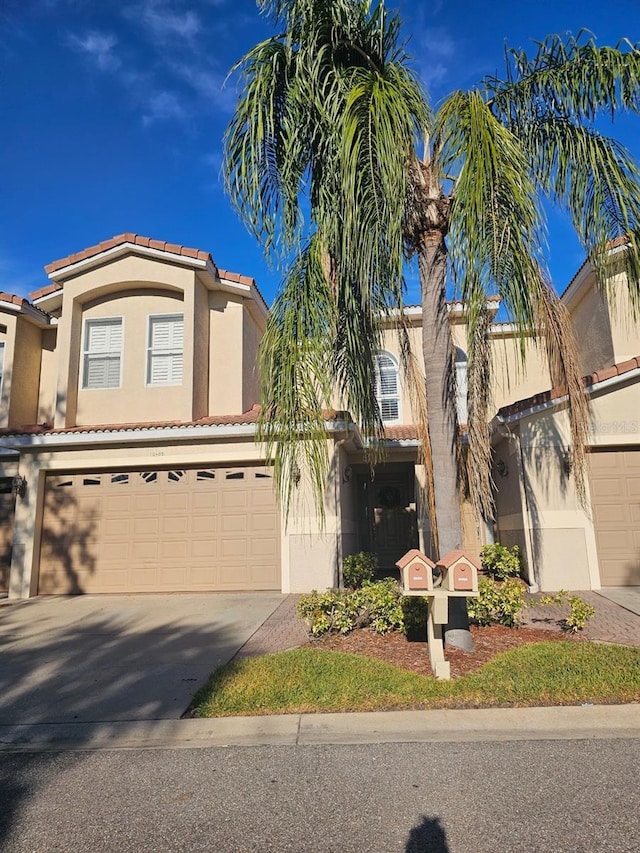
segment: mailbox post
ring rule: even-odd
[[[427,620],[427,636],[429,655],[432,670],[436,678],[446,680],[450,678],[450,665],[444,656],[443,627],[448,621],[449,599],[455,597],[477,597],[478,593],[477,562],[463,551],[452,551],[435,564],[425,555],[416,549],[411,549],[396,564],[400,570],[403,594],[407,596],[421,596],[426,598],[428,607]],[[434,588],[433,570],[441,574],[442,578],[440,587]]]

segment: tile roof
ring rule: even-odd
[[[384,430],[384,439],[395,441],[410,440],[418,440],[418,427],[415,425],[398,425],[394,426],[386,426]]]
[[[229,281],[245,284],[256,287],[255,279],[229,270],[218,269],[211,254],[206,251],[177,244],[157,240],[130,232],[125,232],[78,252],[57,260],[45,266],[45,273],[55,278],[55,273],[68,266],[93,257],[127,243],[193,259],[209,261],[217,271],[220,278]],[[31,299],[36,300],[53,293],[61,290],[63,286],[61,282],[55,281],[50,284],[34,291],[30,295]]]
[[[34,424],[11,428],[0,429],[0,435],[84,434],[103,432],[113,433],[117,432],[138,431],[153,429],[169,430],[181,428],[215,426],[239,426],[256,424],[260,415],[261,407],[257,404],[242,414],[208,416],[191,421],[169,421],[86,425],[58,428],[54,428],[51,423]],[[345,413],[333,410],[327,410],[322,412],[325,420],[329,421],[340,418]]]
[[[556,387],[542,393],[534,395],[501,408],[498,414],[504,417],[514,415],[535,407],[543,405],[566,396],[566,387]],[[590,388],[613,377],[623,375],[640,367],[640,355],[623,362],[597,371],[582,378],[583,388]]]
[[[173,254],[182,255],[193,259],[208,260],[214,263],[210,253],[197,249],[157,240],[130,232],[126,232],[55,261],[45,266],[45,272],[51,274],[65,267],[105,252],[122,244],[129,243]]]
[[[21,308],[23,307],[32,309],[46,318],[50,316],[47,312],[31,303],[28,299],[8,292],[0,292],[0,302],[7,302],[15,305]]]

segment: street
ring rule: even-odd
[[[0,848],[7,853],[35,853],[88,851],[154,853],[165,851],[313,851],[317,853],[386,853],[390,851],[479,851],[616,851],[638,851],[640,832],[639,800],[640,739],[613,739],[358,745],[271,746],[183,749],[77,751],[3,754],[0,773]]]

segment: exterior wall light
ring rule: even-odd
[[[13,496],[19,496],[23,498],[26,492],[27,486],[27,481],[24,477],[17,473],[13,478],[11,482],[11,488]]]

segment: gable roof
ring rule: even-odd
[[[241,284],[254,288],[262,302],[266,305],[253,277],[247,276],[217,267],[210,252],[203,250],[178,244],[158,240],[131,232],[125,232],[109,239],[54,261],[46,265],[44,269],[52,283],[30,293],[30,298],[35,301],[62,290],[64,279],[69,268],[127,245],[166,254],[168,258],[181,258],[203,262],[208,265],[219,279],[234,284]]]

